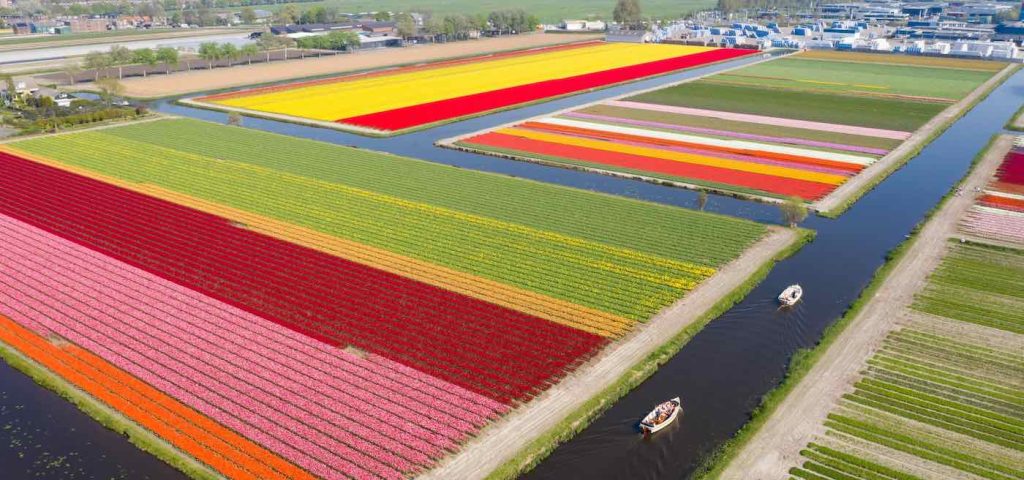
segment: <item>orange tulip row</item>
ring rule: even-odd
[[[175,447],[231,479],[314,479],[314,476],[170,397],[93,354],[77,346],[63,342],[58,346],[10,319],[0,315],[0,340],[9,345],[77,387],[116,410],[129,419],[152,432]]]

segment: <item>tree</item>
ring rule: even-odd
[[[197,52],[200,58],[208,61],[208,68],[212,70],[214,63],[221,58],[221,53],[222,51],[218,44],[214,42],[201,42]]]
[[[229,66],[233,65],[233,61],[237,60],[241,55],[239,50],[237,46],[230,42],[226,42],[220,46],[220,57],[228,59],[229,63],[228,64]]]
[[[277,11],[277,22],[281,24],[292,24],[296,23],[301,14],[298,9],[294,4],[287,4]]]
[[[227,118],[227,125],[234,126],[241,126],[243,118],[238,112],[229,112]]]
[[[119,79],[123,77],[123,66],[128,65],[133,63],[134,56],[132,51],[125,47],[119,45],[115,45],[110,47],[108,54],[112,65],[118,67],[118,77]]]
[[[641,10],[638,0],[618,0],[613,11],[613,18],[617,23],[633,27],[638,26],[641,21]]]
[[[697,204],[700,211],[704,210],[707,204],[708,198],[708,193],[702,189],[698,194]]]
[[[246,57],[248,65],[251,65],[253,57],[259,54],[260,50],[259,46],[255,43],[250,43],[243,45],[239,51],[240,55]]]
[[[415,21],[411,14],[402,12],[396,16],[396,27],[399,38],[407,39],[413,37],[416,33],[416,26]]]
[[[157,58],[155,52],[151,49],[147,48],[143,48],[133,51],[133,63],[144,65],[143,73],[144,77],[148,76],[148,72],[149,68],[157,64]]]
[[[109,106],[110,106],[114,98],[123,95],[124,89],[124,85],[117,79],[107,77],[94,82],[99,90],[101,99]]]
[[[256,23],[256,17],[255,10],[251,7],[244,7],[240,12],[240,18],[243,23],[249,25]]]
[[[77,74],[81,72],[81,66],[77,60],[69,60],[63,65],[62,70],[65,75],[67,75],[69,85],[73,85],[76,83],[75,79]]]
[[[87,69],[94,70],[94,81],[99,80],[100,72],[110,66],[112,62],[109,56],[103,52],[95,51],[86,53],[84,60],[84,64]]]
[[[165,66],[165,74],[170,74],[170,65],[177,65],[179,61],[179,54],[176,49],[169,47],[159,47],[156,52],[156,59]]]
[[[392,17],[389,11],[379,11],[374,14],[374,19],[377,21],[382,21],[380,22],[392,20],[391,19]]]
[[[789,226],[794,227],[808,216],[808,210],[806,205],[799,197],[789,197],[779,206],[783,219]]]

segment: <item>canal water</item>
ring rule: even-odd
[[[974,156],[1024,101],[1024,74],[1017,73],[907,165],[870,193],[836,221],[811,217],[802,225],[819,232],[814,242],[775,267],[766,280],[741,303],[710,324],[649,379],[617,403],[572,441],[562,446],[525,478],[547,479],[578,478],[598,479],[681,478],[692,472],[701,457],[714,449],[741,427],[762,396],[780,382],[789,359],[797,349],[813,346],[825,327],[839,317],[868,282],[888,251],[898,244],[966,170]],[[0,470],[5,478],[181,478],[180,474],[136,448],[121,437],[101,427],[65,401],[39,387],[4,364],[0,368]],[[748,58],[481,117],[389,139],[368,138],[342,132],[245,117],[246,127],[414,157],[462,168],[483,170],[695,209],[698,194],[687,190],[438,148],[434,141],[622,94],[682,80],[759,60]],[[637,420],[656,403],[675,396],[683,397],[686,415],[651,441],[642,440],[636,430]],[[768,205],[710,194],[706,210],[775,224],[780,220],[777,208]],[[798,282],[805,287],[804,301],[793,311],[779,312],[773,299],[786,285]],[[151,106],[162,112],[222,122],[226,115],[161,101]],[[38,449],[17,448],[22,443],[7,440],[11,428],[27,433]],[[70,464],[40,475],[40,464],[50,464],[57,457]],[[61,468],[74,473],[75,477],[59,473]]]

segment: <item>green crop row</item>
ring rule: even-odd
[[[990,71],[967,70],[910,65],[856,63],[802,58],[796,56],[758,64],[737,71],[719,75],[715,77],[731,82],[740,82],[753,85],[835,91],[839,93],[854,92],[944,98],[952,101],[961,99],[991,77],[995,73]],[[927,78],[928,82],[922,82],[921,78]]]
[[[970,473],[993,480],[1013,480],[1017,474],[1014,470],[1001,465],[986,461],[970,455],[890,430],[885,429],[851,418],[835,414],[830,414],[826,422],[826,426],[855,437],[883,446]]]
[[[1018,390],[941,370],[913,364],[880,353],[873,358],[868,360],[868,364],[874,366],[932,382],[938,384],[957,388],[1002,400],[1015,405],[1024,405],[1024,399],[1022,399]]]
[[[207,156],[362,189],[403,199],[510,222],[687,262],[718,265],[728,262],[764,233],[764,227],[754,222],[522,179],[470,170],[386,154],[247,129],[234,128],[192,120],[174,120],[103,130],[103,135],[137,141],[186,153]],[[707,237],[716,239],[718,243],[708,245]]]
[[[821,445],[812,442],[807,446],[810,450],[816,453],[820,456],[829,457],[860,468],[861,469],[889,478],[897,480],[921,480],[920,478],[853,455],[849,454]]]
[[[915,131],[948,106],[947,104],[919,102],[896,99],[839,95],[827,93],[782,90],[752,86],[728,85],[716,84],[704,81],[696,81],[641,94],[626,99],[632,101],[762,115],[786,118],[905,131]]]
[[[983,424],[975,420],[960,419],[955,416],[938,412],[922,406],[896,398],[892,395],[879,394],[874,392],[864,391],[857,391],[856,393],[848,394],[842,397],[846,400],[940,428],[958,433],[1016,450],[1024,450],[1024,444],[1017,435],[998,428]]]
[[[903,387],[981,408],[1005,415],[1017,417],[1024,417],[1024,408],[987,396],[943,385],[939,385],[929,381],[882,369],[871,367],[865,373],[870,378],[879,379],[895,385]]]
[[[898,345],[907,345],[936,355],[953,356],[958,360],[965,360],[980,363],[997,365],[1001,368],[1013,370],[1019,370],[1024,374],[1024,354],[1018,354],[1007,352],[1003,352],[958,342],[953,342],[938,336],[910,331],[904,331],[891,335],[887,340],[887,344]]]
[[[899,355],[918,359],[923,363],[935,365],[955,365],[958,371],[969,372],[973,375],[987,378],[994,381],[1011,383],[1016,379],[1024,379],[1024,371],[1009,363],[993,359],[980,359],[971,355],[962,353],[936,349],[924,343],[917,343],[903,340],[885,342],[884,351]]]

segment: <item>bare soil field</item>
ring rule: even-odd
[[[951,198],[918,234],[916,242],[904,256],[874,297],[792,391],[722,473],[719,479],[768,479],[785,478],[789,468],[800,463],[800,450],[815,438],[824,433],[824,420],[841,396],[851,390],[866,360],[877,350],[888,333],[899,326],[915,294],[925,286],[929,273],[938,265],[947,249],[948,239],[955,234],[958,220],[975,201],[971,194]],[[964,184],[965,192],[984,186],[1012,143],[1012,137],[1002,136],[995,142]]]
[[[138,98],[153,98],[296,79],[315,76],[337,74],[441,60],[466,56],[597,39],[603,35],[549,34],[534,34],[489,38],[477,40],[365,51],[342,55],[235,67],[128,79],[124,80],[125,95]],[[91,84],[82,87],[87,90],[91,88]]]

